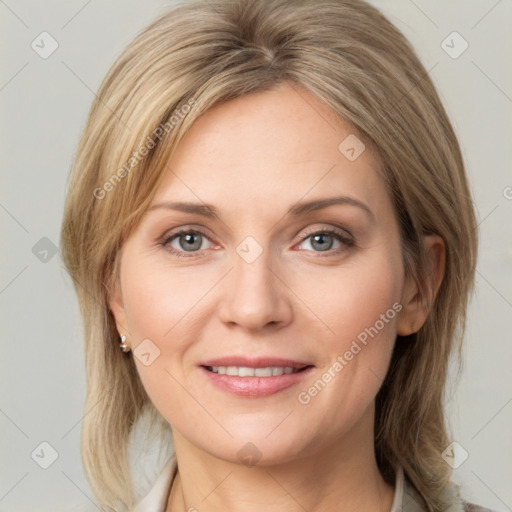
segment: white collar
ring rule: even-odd
[[[177,468],[176,459],[174,455],[173,455],[166,464],[148,494],[140,501],[137,504],[133,510],[133,512],[165,512],[172,482],[175,476]]]

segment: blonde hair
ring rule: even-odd
[[[61,233],[62,259],[75,284],[83,318],[86,347],[87,394],[81,446],[86,474],[101,505],[109,510],[132,509],[134,500],[128,457],[131,431],[145,414],[164,424],[142,386],[132,356],[123,354],[118,347],[119,336],[107,301],[117,274],[121,246],[148,206],[166,170],[165,166],[184,134],[201,114],[221,103],[252,92],[269,90],[284,81],[311,92],[351,126],[381,159],[389,192],[400,224],[405,272],[418,282],[424,297],[428,297],[426,259],[420,237],[431,232],[441,236],[446,246],[445,275],[425,325],[414,335],[397,339],[389,371],[376,399],[375,446],[379,467],[386,481],[393,483],[395,469],[399,464],[422,496],[429,511],[445,511],[441,498],[451,474],[440,454],[449,444],[443,409],[443,397],[449,357],[454,348],[460,347],[468,298],[473,285],[477,245],[475,217],[458,141],[432,82],[407,40],[378,10],[360,0],[194,0],[172,8],[142,31],[119,57],[107,75],[94,102],[73,164]]]

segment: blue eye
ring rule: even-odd
[[[190,256],[196,256],[199,251],[206,248],[204,245],[205,241],[209,240],[204,233],[196,230],[181,230],[179,232],[165,238],[161,243],[161,245],[168,249],[172,255],[188,257],[187,253],[191,253]]]
[[[309,245],[312,247],[314,252],[325,252],[333,250],[334,252],[338,252],[342,251],[346,248],[354,245],[354,241],[351,239],[333,230],[327,230],[323,231],[319,231],[305,235],[302,239],[301,245],[305,242],[309,240]]]

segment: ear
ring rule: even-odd
[[[415,333],[422,327],[426,320],[430,311],[432,304],[441,284],[444,275],[446,252],[445,245],[443,239],[437,235],[428,235],[423,237],[423,242],[427,259],[427,272],[426,281],[427,296],[423,296],[419,289],[418,285],[411,277],[407,279],[404,289],[401,303],[403,307],[399,314],[397,321],[397,334],[401,336],[406,336]]]
[[[119,334],[128,335],[128,328],[124,306],[121,286],[120,285],[120,279],[117,277],[109,293],[108,300],[110,309],[114,317],[116,324],[117,329]]]

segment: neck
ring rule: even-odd
[[[312,512],[365,510],[371,512],[390,512],[395,489],[384,481],[378,469],[373,448],[373,423],[370,424],[371,436],[363,435],[360,428],[353,434],[336,444],[281,464],[248,466],[218,458],[192,445],[178,432],[173,435],[179,471],[176,476],[168,503],[167,512],[199,511],[203,512],[259,512],[263,509],[267,512],[305,510]],[[361,443],[363,437],[368,441]]]

